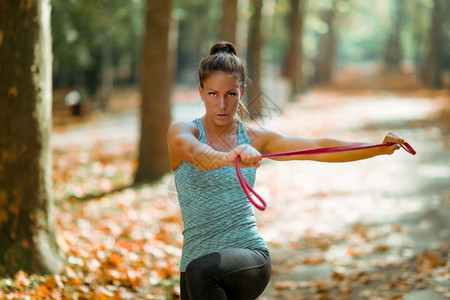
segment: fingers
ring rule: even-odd
[[[395,143],[391,145],[386,147],[384,152],[389,155],[394,153],[396,150],[400,149],[400,148],[399,144],[395,144]]]
[[[241,161],[241,166],[244,167],[259,167],[261,163],[262,155],[256,149],[249,145],[242,145],[237,147],[233,150],[235,157],[239,156]]]
[[[386,152],[387,154],[391,154],[397,150],[399,150],[400,149],[402,144],[406,142],[405,141],[399,134],[394,131],[390,131],[385,137],[383,142],[386,143],[392,143],[392,145],[387,147]]]
[[[405,142],[403,138],[397,133],[394,131],[390,132],[389,132],[384,139],[385,144],[387,142],[388,142],[401,145]]]

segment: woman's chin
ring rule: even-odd
[[[210,120],[218,126],[226,126],[228,125],[235,120],[234,115],[228,114],[214,114]]]

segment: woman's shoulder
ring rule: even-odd
[[[246,129],[247,133],[251,139],[260,138],[269,138],[278,135],[280,135],[280,133],[274,130],[266,128],[260,127],[256,128],[248,128]]]
[[[265,148],[269,141],[279,136],[281,134],[276,131],[269,129],[261,127],[257,127],[259,128],[247,128],[247,134],[251,143],[253,147],[259,151],[261,151]]]
[[[192,133],[194,136],[198,137],[199,133],[199,129],[195,123],[193,122],[195,121],[188,122],[184,122],[180,121],[173,124],[169,127],[169,131],[168,132],[169,135],[176,135],[184,133]]]

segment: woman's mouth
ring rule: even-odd
[[[227,118],[228,114],[216,114],[217,117],[221,119],[223,118]]]

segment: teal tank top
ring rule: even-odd
[[[265,243],[258,233],[253,207],[246,197],[237,178],[234,167],[224,167],[211,171],[203,171],[188,163],[183,161],[174,172],[175,182],[184,225],[183,236],[183,248],[180,269],[183,273],[190,261],[203,255],[227,248],[268,249]],[[251,144],[243,125],[238,121],[238,145]],[[243,168],[241,171],[247,182],[253,186],[255,181],[256,168]],[[193,120],[199,130],[199,141],[207,143],[204,129],[200,118]]]

